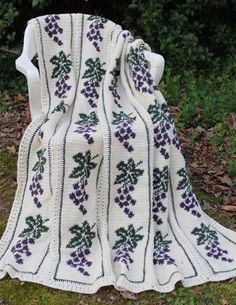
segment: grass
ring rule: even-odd
[[[121,305],[206,305],[210,304],[215,305],[236,305],[236,280],[228,284],[228,281],[216,282],[210,282],[200,285],[186,288],[182,286],[181,282],[176,282],[175,290],[169,293],[161,293],[150,290],[138,294],[138,300],[125,300],[121,297],[120,293],[111,286],[101,287],[97,293],[90,295],[82,294],[55,289],[39,284],[27,282],[22,282],[16,278],[13,280],[8,274],[4,279],[0,280],[0,304],[9,305],[37,305],[35,304],[45,305],[108,305],[112,304]],[[229,228],[233,226],[235,220],[232,214],[220,210],[219,200],[213,196],[205,193],[201,191],[197,191],[197,195],[200,202],[207,201],[213,209],[207,210],[207,214]],[[0,186],[6,179],[9,183],[16,174],[16,158],[11,156],[6,152],[2,151],[0,161],[0,170],[2,174],[0,177]],[[15,187],[8,183],[9,188],[5,188],[4,200],[0,203],[6,206],[6,213],[5,217],[1,217],[0,226],[0,237],[3,233],[14,197]]]

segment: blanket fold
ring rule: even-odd
[[[207,282],[224,280],[236,276],[236,233],[215,221],[203,211],[191,184],[172,115],[164,97],[151,76],[144,50],[151,51],[151,47],[141,39],[135,39],[130,32],[107,18],[79,13],[69,14],[45,15],[30,19],[35,34],[41,85],[41,114],[30,122],[21,140],[17,167],[17,189],[8,222],[0,243],[0,278],[4,278],[7,273],[12,277],[64,290],[93,294],[104,285],[112,285],[118,290],[127,290],[138,292],[151,289],[161,292],[171,292],[175,287],[176,282],[180,281],[185,288]]]

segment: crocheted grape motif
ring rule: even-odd
[[[180,207],[187,211],[187,212],[191,212],[191,214],[197,217],[201,217],[201,213],[199,212],[197,207],[199,206],[198,201],[195,194],[192,189],[191,181],[190,180],[186,169],[184,168],[182,168],[178,170],[177,173],[182,178],[178,183],[177,190],[185,190],[181,195],[182,199],[183,199],[180,204]]]
[[[169,176],[168,167],[164,166],[162,170],[158,168],[154,168],[153,173],[153,218],[157,225],[159,225],[163,223],[163,221],[160,216],[160,212],[164,213],[167,209],[168,208],[163,205],[163,200],[167,197],[168,187]]]
[[[158,231],[155,233],[154,240],[154,246],[153,259],[153,263],[156,264],[162,265],[165,263],[169,265],[173,264],[177,266],[174,259],[170,257],[167,253],[170,252],[170,248],[169,250],[170,244],[173,242],[170,240],[166,240],[167,234],[164,237],[161,232],[162,231]]]
[[[157,149],[158,149],[165,159],[169,159],[169,153],[167,150],[168,145],[170,145],[171,141],[170,134],[169,132],[174,123],[173,119],[167,105],[163,103],[161,106],[155,98],[154,103],[155,104],[150,104],[147,110],[151,117],[152,121],[154,125],[154,144]],[[176,142],[177,144],[177,139],[176,137],[172,140]]]
[[[37,215],[35,219],[33,216],[30,216],[26,217],[25,221],[28,226],[19,234],[20,239],[17,241],[15,245],[10,249],[13,254],[17,264],[22,264],[24,263],[23,258],[23,256],[28,256],[32,255],[32,251],[31,253],[29,247],[33,244],[35,244],[36,239],[38,239],[41,237],[42,233],[46,232],[50,229],[48,227],[43,224],[49,220],[50,219],[42,219],[41,215]]]
[[[228,252],[228,251],[220,248],[220,244],[218,240],[217,232],[215,230],[211,229],[210,230],[210,225],[207,226],[203,223],[201,223],[200,227],[196,227],[192,230],[191,234],[200,236],[197,239],[197,245],[205,245],[205,250],[207,250],[207,256],[210,257],[217,259],[221,259],[222,261],[231,262],[235,260],[228,258],[224,255],[229,253]]]
[[[69,78],[69,74],[71,70],[72,61],[67,58],[71,56],[71,54],[66,55],[63,50],[61,50],[58,55],[54,55],[50,60],[50,61],[54,66],[53,72],[52,73],[51,78],[57,78],[56,85],[57,88],[54,94],[59,98],[65,98],[68,97],[64,94],[71,89],[71,85],[68,85],[67,81],[70,77]]]
[[[146,61],[144,53],[143,51],[145,47],[145,46],[142,42],[141,44],[134,48],[133,46],[130,47],[129,52],[127,56],[127,60],[132,78],[134,82],[135,87],[138,91],[151,94],[152,92],[153,94],[153,80],[148,68],[147,59]]]
[[[92,240],[95,238],[96,234],[92,230],[95,225],[95,222],[91,227],[88,222],[88,221],[84,221],[81,226],[75,225],[69,229],[70,232],[75,235],[66,246],[68,248],[76,248],[76,250],[71,253],[70,256],[71,257],[67,262],[68,265],[74,268],[75,268],[81,273],[86,276],[90,275],[88,271],[87,272],[86,267],[90,267],[92,265],[92,261],[87,260],[87,256],[91,253],[90,249],[92,245]]]
[[[103,39],[103,37],[101,35],[101,29],[104,29],[104,25],[107,21],[108,23],[108,19],[98,16],[89,16],[87,20],[92,21],[93,21],[89,26],[89,32],[87,32],[86,36],[98,52],[100,52],[100,48],[98,44],[99,41],[100,43]]]
[[[108,72],[113,75],[113,79],[111,81],[111,85],[108,86],[108,87],[112,94],[114,99],[113,100],[116,105],[120,108],[122,107],[118,100],[120,100],[120,96],[117,92],[117,86],[118,78],[120,74],[120,66],[119,68],[120,63],[120,59],[118,58],[116,58],[116,66],[112,71]]]
[[[44,156],[44,154],[46,150],[46,148],[43,149],[43,148],[38,151],[37,152],[38,161],[37,161],[32,169],[35,173],[32,178],[32,181],[29,187],[30,192],[31,190],[31,195],[33,198],[34,203],[39,209],[42,205],[41,202],[40,202],[38,197],[43,194],[44,191],[40,183],[40,182],[43,178],[42,174],[44,171],[44,164],[46,163],[46,159]]]
[[[63,29],[60,27],[57,21],[61,19],[60,18],[58,15],[47,15],[47,17],[45,17],[46,26],[44,28],[50,38],[53,38],[53,41],[57,43],[60,47],[63,43],[61,39],[60,39],[58,35],[63,33]]]
[[[121,110],[120,113],[117,113],[113,111],[112,110],[113,118],[112,124],[117,125],[115,135],[122,144],[127,151],[131,152],[134,150],[133,146],[129,144],[128,140],[131,138],[133,139],[137,136],[136,135],[132,130],[132,124],[136,119],[136,117],[131,115],[133,114],[131,113],[127,114]]]
[[[87,141],[88,144],[90,144],[94,143],[94,140],[92,136],[91,137],[91,133],[96,132],[97,130],[95,127],[99,121],[95,111],[93,111],[88,115],[84,113],[79,113],[79,115],[81,119],[74,123],[79,125],[76,130],[73,131],[82,134]]]
[[[135,190],[134,186],[138,181],[138,177],[143,175],[144,170],[138,168],[139,164],[140,164],[144,161],[139,161],[136,165],[132,158],[129,158],[127,162],[121,161],[116,165],[117,169],[121,172],[118,176],[117,174],[114,184],[122,184],[117,190],[118,194],[119,195],[115,197],[115,202],[120,206],[118,207],[123,208],[124,213],[130,218],[131,218],[135,215],[134,214],[130,207],[135,205],[136,201],[133,197],[132,199],[131,192]]]
[[[123,227],[118,228],[115,232],[116,232],[116,234],[119,238],[115,243],[112,249],[117,249],[114,258],[114,262],[120,262],[125,264],[128,270],[129,270],[129,264],[133,263],[134,261],[132,257],[131,258],[131,253],[134,253],[134,250],[137,246],[139,241],[143,239],[144,235],[138,234],[136,233],[139,231],[144,227],[142,226],[138,227],[140,228],[135,229],[133,225],[134,224],[129,224],[127,229]]]
[[[87,214],[87,210],[83,204],[84,203],[88,200],[89,196],[86,192],[85,186],[88,184],[87,180],[90,176],[90,174],[91,170],[96,168],[97,164],[91,160],[95,159],[98,155],[98,154],[92,157],[91,155],[91,151],[89,150],[84,154],[80,152],[74,155],[73,157],[74,161],[79,165],[75,167],[69,176],[69,178],[79,178],[79,180],[74,183],[73,186],[73,190],[69,195],[69,197],[75,205],[79,207],[79,211],[83,214]]]
[[[84,87],[81,91],[82,94],[87,98],[89,103],[92,108],[97,107],[97,105],[94,100],[94,99],[98,99],[99,95],[97,91],[99,87],[102,80],[102,75],[104,75],[106,71],[101,67],[106,63],[101,63],[99,58],[98,57],[94,59],[90,58],[86,60],[85,65],[88,67],[82,77],[83,78],[87,78],[88,80],[84,82]]]

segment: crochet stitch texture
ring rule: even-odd
[[[35,34],[41,82],[41,97],[42,113],[30,122],[25,131],[20,144],[17,168],[17,189],[6,229],[0,241],[0,279],[4,278],[7,273],[12,277],[64,290],[92,294],[104,285],[112,285],[118,290],[126,289],[136,293],[150,289],[162,292],[169,292],[173,290],[177,281],[188,287],[211,281],[221,281],[236,276],[236,232],[225,227],[208,216],[202,209],[191,185],[174,122],[164,97],[152,79],[143,50],[151,50],[150,46],[141,39],[134,39],[130,32],[104,17],[75,13],[73,14],[45,15],[30,19]]]

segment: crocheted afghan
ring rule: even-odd
[[[17,170],[17,189],[6,229],[0,241],[0,278],[4,278],[7,273],[13,278],[41,284],[59,289],[91,294],[96,292],[101,286],[112,285],[118,290],[128,290],[136,293],[150,289],[162,292],[173,291],[177,281],[188,287],[211,281],[222,281],[236,276],[236,232],[225,227],[208,216],[202,209],[191,184],[173,119],[164,97],[152,78],[144,50],[152,51],[150,46],[141,39],[134,39],[131,33],[112,21],[103,17],[78,13],[73,14],[45,15],[29,20],[35,33],[41,84],[41,99],[42,113],[31,121],[24,133],[20,143]]]

